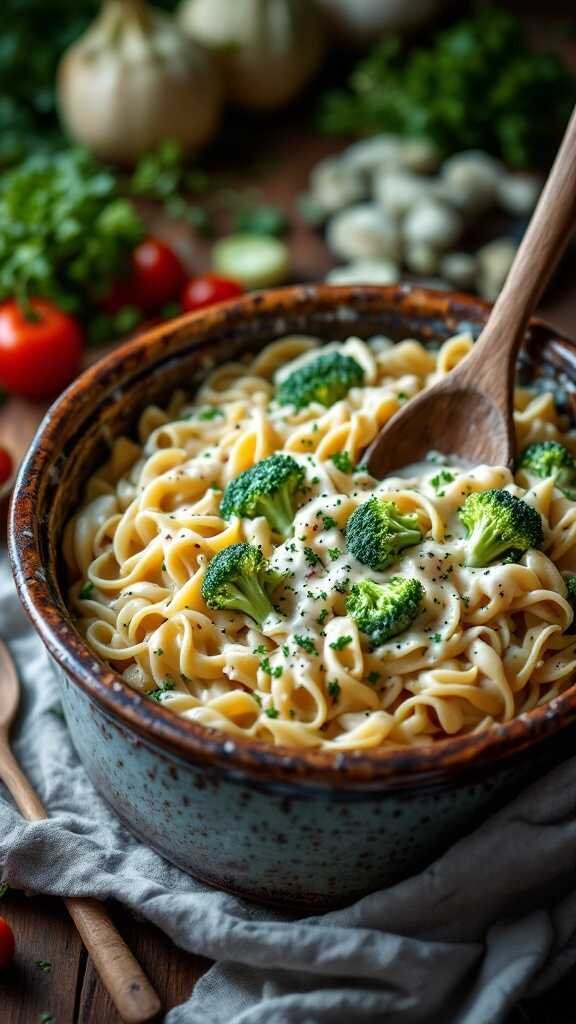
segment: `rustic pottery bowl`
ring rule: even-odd
[[[233,738],[183,719],[134,692],[86,647],[67,610],[65,573],[60,561],[62,527],[80,500],[84,480],[105,456],[108,439],[133,427],[139,410],[151,400],[163,401],[175,386],[195,385],[211,366],[252,351],[287,332],[307,332],[330,339],[383,333],[395,339],[415,337],[434,345],[462,329],[478,336],[489,308],[474,298],[408,286],[360,287],[299,286],[255,295],[170,322],[126,344],[84,373],[53,406],[40,428],[20,472],[11,511],[10,550],[18,592],[35,627],[59,669],[64,710],[73,741],[95,786],[130,830],[184,870],[215,885],[263,901],[313,907],[347,902],[415,869],[515,789],[566,755],[573,743],[576,724],[576,686],[546,706],[481,734],[447,740],[418,749],[335,754],[284,749]],[[571,414],[575,410],[576,348],[542,323],[532,323],[518,368],[522,378],[538,387],[553,387]]]

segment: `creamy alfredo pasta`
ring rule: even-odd
[[[576,569],[576,505],[552,477],[498,467],[456,468],[439,457],[378,482],[361,467],[361,455],[382,424],[410,397],[455,366],[472,344],[465,335],[450,339],[434,354],[412,339],[394,345],[384,337],[365,342],[356,338],[321,348],[353,359],[362,372],[348,391],[332,404],[281,405],[273,396],[292,371],[318,357],[318,340],[292,335],[269,345],[255,358],[222,366],[213,372],[193,399],[176,392],[166,410],[150,405],[141,415],[137,441],[117,438],[108,461],[89,481],[83,505],[68,525],[64,548],[72,580],[70,601],[89,646],[137,689],[183,717],[227,733],[291,746],[340,750],[416,744],[483,729],[545,703],[570,685],[576,666],[576,637],[570,633],[573,616],[566,574]],[[468,495],[495,489],[519,498],[537,512],[543,528],[540,546],[498,557],[486,565],[470,566],[465,526],[459,512]],[[266,516],[222,516],[223,493],[239,474],[279,451],[291,456],[300,469],[292,532],[286,539],[273,530]],[[247,542],[267,559],[275,582],[266,584],[275,610],[260,625],[243,611],[209,607],[204,597],[207,567],[224,549]],[[420,531],[384,568],[373,569],[348,550],[347,525],[354,511],[372,495],[389,502]],[[418,601],[407,625],[387,639],[365,632],[349,612],[351,591],[364,579],[385,588],[398,576],[417,581]],[[556,410],[552,396],[519,389],[515,396],[518,451],[537,441],[559,440],[574,454],[576,438]]]

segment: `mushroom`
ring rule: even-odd
[[[455,251],[446,254],[442,258],[439,265],[440,274],[444,278],[451,284],[459,288],[471,288],[475,286],[478,268],[476,256],[472,254],[464,252]]]
[[[364,197],[365,191],[363,180],[359,172],[342,159],[334,157],[327,157],[314,167],[310,176],[310,197],[326,214],[333,213],[360,200]]]
[[[436,145],[430,140],[424,138],[420,139],[414,138],[403,141],[401,148],[401,157],[402,165],[408,170],[420,173],[429,173],[433,171],[438,167],[439,161],[439,154]]]
[[[535,207],[542,188],[542,182],[537,176],[529,174],[509,174],[499,179],[497,193],[498,200],[502,208],[507,212],[514,215],[529,215]]]
[[[458,240],[462,232],[463,226],[461,216],[448,205],[436,199],[426,198],[416,203],[408,213],[403,223],[403,235],[406,243],[412,245],[423,244],[439,251],[445,251]]]
[[[347,148],[343,155],[343,159],[349,167],[360,173],[368,175],[377,168],[390,167],[402,167],[402,153],[404,142],[400,136],[392,134],[383,134],[360,140]]]
[[[377,203],[393,216],[403,217],[416,203],[423,199],[435,198],[438,190],[437,179],[421,176],[405,170],[380,170],[375,173],[373,180],[373,196]]]
[[[405,251],[404,258],[405,263],[409,270],[418,275],[433,275],[437,273],[439,264],[439,256],[437,250],[428,244],[422,243],[417,243],[408,246]]]
[[[468,150],[454,155],[444,162],[441,169],[441,176],[448,189],[451,201],[465,213],[475,215],[485,211],[496,204],[499,179],[505,174],[505,168],[500,162],[484,152],[477,150]]]
[[[341,259],[352,262],[399,258],[401,254],[401,239],[397,223],[388,213],[373,203],[362,203],[336,213],[329,222],[327,228],[327,243],[332,252]]]

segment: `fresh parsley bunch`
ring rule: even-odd
[[[552,157],[576,99],[576,79],[553,54],[533,50],[517,17],[495,7],[483,7],[477,14],[437,33],[429,46],[406,50],[400,39],[388,37],[357,65],[350,79],[348,90],[333,91],[325,96],[318,115],[321,129],[330,134],[370,134],[387,131],[434,140],[444,154],[467,148],[481,148],[501,157],[510,165],[520,167],[546,164]]]
[[[74,149],[29,158],[19,167],[0,176],[0,300],[15,298],[24,304],[27,297],[38,296],[53,300],[65,311],[86,313],[106,291],[113,279],[127,267],[131,252],[144,236],[144,228],[133,203],[120,195],[115,175],[96,163],[83,151]]]

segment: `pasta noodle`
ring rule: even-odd
[[[165,410],[149,405],[140,418],[137,443],[123,436],[114,442],[108,461],[89,479],[83,504],[67,526],[64,551],[71,577],[70,602],[89,647],[136,689],[152,696],[177,714],[213,729],[291,747],[355,750],[418,744],[484,729],[535,708],[567,689],[576,672],[576,637],[569,632],[573,616],[562,573],[576,568],[576,506],[548,478],[535,481],[502,467],[451,467],[442,476],[434,459],[377,482],[358,463],[365,448],[402,403],[454,367],[472,346],[467,336],[452,337],[435,353],[413,340],[353,339],[323,347],[352,357],[364,370],[364,383],[327,408],[315,402],[298,410],[274,402],[275,383],[318,351],[319,340],[295,335],[271,343],[257,357],[217,367],[192,399],[177,391]],[[518,561],[474,569],[463,564],[464,529],[457,514],[466,494],[502,487],[534,507],[543,518],[544,550],[529,549]],[[220,551],[243,540],[257,546],[276,568],[290,571],[290,584],[280,596],[282,614],[266,620],[262,629],[239,611],[210,611],[201,594],[207,566]],[[295,517],[293,535],[281,544],[265,518],[221,517],[222,490],[241,472],[278,451],[289,453],[306,471],[306,488]],[[347,552],[345,532],[351,513],[373,493],[393,500],[402,513],[415,513],[424,532],[422,543],[405,549],[385,572],[370,571]],[[375,648],[346,611],[346,590],[365,576],[383,583],[396,573],[417,578],[424,588],[423,611],[404,632]],[[560,440],[575,454],[576,438],[557,410],[552,395],[517,389],[515,418],[519,447],[541,440]]]

